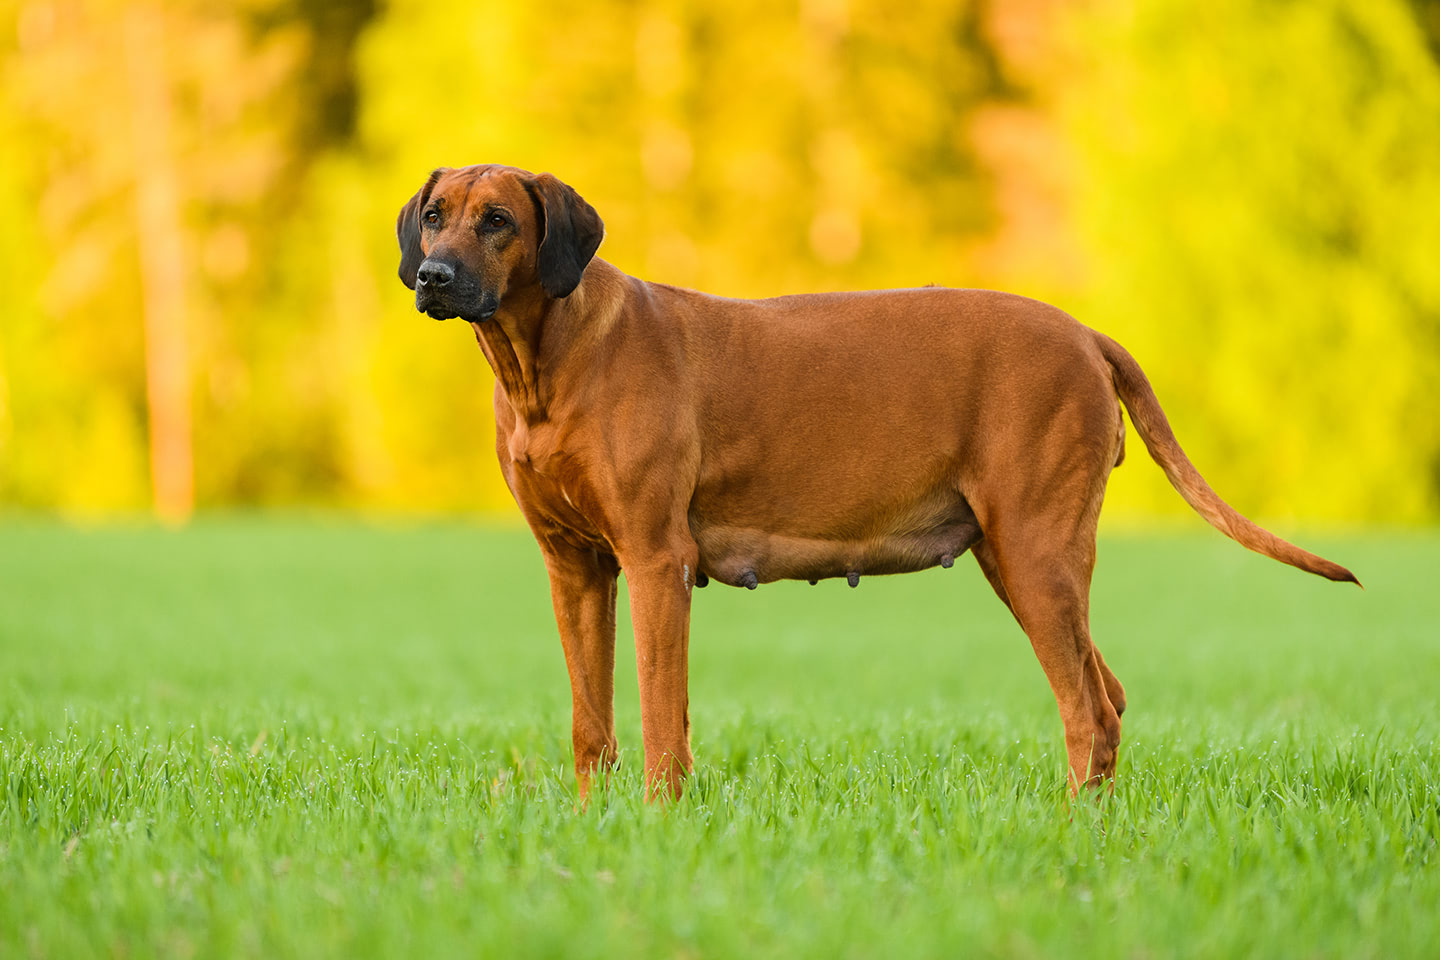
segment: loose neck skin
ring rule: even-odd
[[[545,301],[514,306],[505,303],[490,319],[471,323],[479,346],[489,362],[498,382],[520,421],[528,424],[543,420],[547,414],[541,390],[537,359],[546,316]]]
[[[490,364],[500,386],[520,422],[530,425],[546,420],[560,380],[607,336],[617,323],[623,299],[622,286],[629,278],[604,261],[595,258],[588,266],[579,286],[562,300],[549,297],[536,285],[507,295],[495,315],[488,320],[471,323],[479,345]]]

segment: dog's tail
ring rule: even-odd
[[[1144,372],[1130,354],[1113,339],[1096,332],[1098,346],[1112,370],[1115,387],[1148,451],[1170,482],[1190,506],[1214,527],[1247,548],[1311,573],[1336,581],[1359,582],[1352,572],[1344,567],[1302,549],[1278,537],[1239,514],[1214,492],[1182,450]]]

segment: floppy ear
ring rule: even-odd
[[[572,188],[550,174],[541,174],[525,184],[541,216],[541,239],[538,254],[538,270],[542,288],[551,297],[564,298],[574,291],[604,237],[604,225],[596,211]]]
[[[420,243],[420,212],[431,192],[446,168],[438,168],[432,172],[424,186],[402,208],[397,218],[396,231],[401,253],[401,260],[398,271],[400,279],[411,290],[415,289],[418,269],[425,258]]]

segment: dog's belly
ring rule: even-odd
[[[973,512],[959,495],[937,493],[920,503],[905,505],[836,530],[807,529],[803,517],[788,515],[781,504],[772,523],[725,520],[707,521],[703,512],[692,510],[689,523],[700,552],[699,570],[714,580],[738,587],[784,579],[805,580],[912,572],[940,565],[947,566],[981,539],[981,533]]]

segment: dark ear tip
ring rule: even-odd
[[[583,277],[583,268],[577,269],[568,269],[554,267],[542,273],[541,286],[547,296],[556,299],[564,299],[574,292]]]

